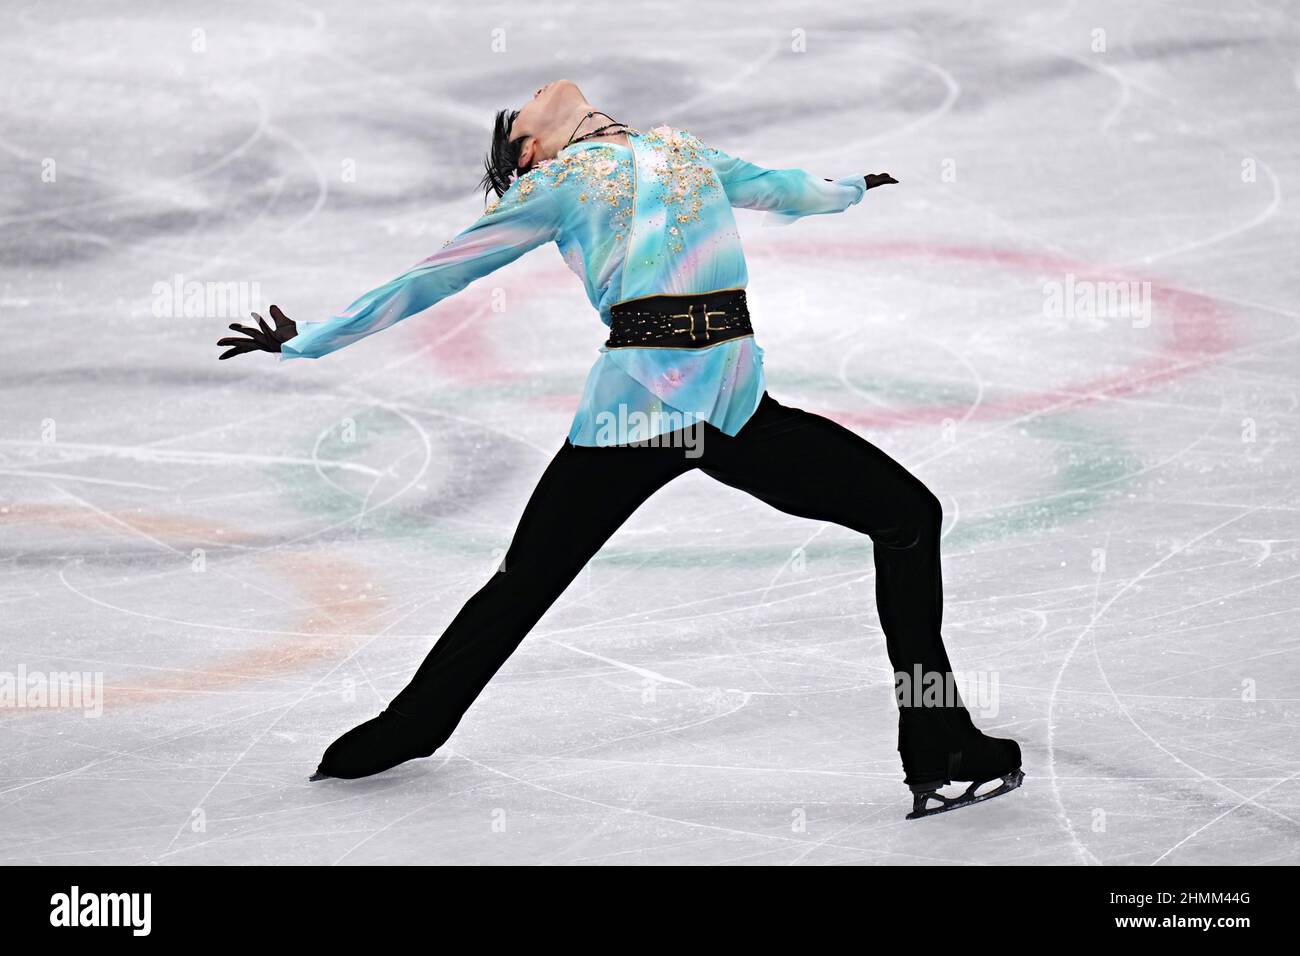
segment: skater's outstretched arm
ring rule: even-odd
[[[767,211],[783,219],[791,220],[810,215],[842,212],[862,199],[869,187],[898,182],[887,174],[875,174],[831,180],[815,176],[799,168],[768,169],[733,156],[713,146],[705,146],[703,153],[716,172],[732,205],[739,207]]]
[[[325,355],[424,310],[557,236],[560,220],[557,202],[546,179],[536,173],[518,177],[500,199],[492,203],[478,220],[445,244],[443,248],[396,278],[356,299],[342,314],[323,323],[303,323],[299,336],[284,345],[282,358],[313,358]]]
[[[232,329],[249,336],[249,340],[225,338],[217,344],[233,346],[222,358],[252,350],[280,351],[282,359],[321,357],[430,307],[557,236],[560,222],[558,204],[546,179],[536,173],[518,177],[502,197],[490,204],[477,221],[444,244],[443,248],[395,278],[357,298],[345,311],[327,321],[298,323],[292,335],[257,335],[254,328],[231,325]]]

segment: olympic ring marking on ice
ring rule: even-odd
[[[1121,370],[1071,385],[980,404],[971,418],[980,419],[1026,414],[1092,402],[1107,397],[1138,392],[1211,364],[1232,345],[1226,312],[1213,298],[1154,280],[1150,280],[1152,300],[1164,317],[1162,353]],[[1105,268],[1059,256],[1018,250],[913,242],[801,242],[788,245],[750,249],[750,258],[771,256],[812,258],[824,263],[839,258],[918,257],[991,265],[1058,276],[1069,273],[1102,281],[1142,281],[1138,275],[1109,275]],[[430,354],[449,376],[468,382],[500,381],[513,377],[510,369],[494,358],[483,322],[471,323],[457,340]],[[953,405],[864,412],[821,412],[844,424],[887,427],[961,417],[967,410]],[[550,289],[572,289],[572,272],[558,267],[528,274],[524,296]],[[539,397],[538,402],[574,407],[577,393]],[[464,301],[451,307],[467,314],[478,306]]]
[[[367,626],[376,611],[386,602],[382,595],[371,592],[361,602],[345,587],[364,578],[359,566],[343,559],[263,550],[254,552],[256,558],[289,580],[306,596],[306,602],[313,610],[299,631],[265,630],[279,638],[272,643],[230,655],[215,664],[132,681],[130,686],[105,686],[104,709],[152,703],[179,695],[213,691],[291,672],[311,662],[331,659],[368,636]],[[217,529],[188,519],[132,512],[108,516],[129,526],[133,531],[166,544],[166,539],[184,539],[186,548],[196,545],[251,545],[260,539],[244,532]],[[6,522],[30,521],[48,526],[120,534],[124,530],[92,513],[70,507],[42,506],[12,508],[3,516]],[[172,619],[114,605],[83,595],[101,606],[127,614],[192,628],[248,632],[256,629]],[[0,708],[0,713],[7,716],[65,712],[57,708]],[[188,560],[185,551],[176,548],[178,560]]]

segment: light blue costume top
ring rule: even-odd
[[[571,145],[514,180],[503,196],[489,204],[478,220],[408,271],[357,299],[342,314],[323,322],[298,323],[299,335],[283,344],[282,359],[320,357],[424,310],[538,246],[554,240],[570,269],[584,282],[588,298],[608,327],[611,305],[652,295],[693,294],[746,287],[748,274],[732,206],[763,210],[783,223],[814,214],[841,212],[861,200],[867,190],[862,175],[831,181],[797,169],[765,169],[705,145],[687,130],[662,126],[647,132],[629,132],[630,147],[595,140]],[[575,445],[607,445],[645,439],[702,420],[734,436],[754,412],[765,388],[761,348],[748,336],[699,349],[636,347],[604,349],[590,372],[568,439]]]

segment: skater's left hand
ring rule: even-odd
[[[296,324],[283,313],[277,305],[271,305],[270,314],[275,323],[275,329],[270,328],[262,317],[256,313],[250,313],[261,328],[255,328],[238,324],[230,324],[229,329],[242,333],[243,337],[234,336],[223,338],[217,341],[218,346],[230,348],[218,357],[221,361],[234,356],[257,350],[280,353],[282,344],[297,335]]]
[[[896,184],[899,182],[889,174],[884,173],[878,174],[868,174],[863,177],[868,190],[874,187],[886,184]]]

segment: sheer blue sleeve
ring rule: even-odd
[[[340,314],[325,321],[298,323],[299,334],[282,345],[281,359],[315,358],[328,354],[424,310],[465,288],[469,283],[511,263],[529,251],[557,237],[559,229],[558,203],[550,185],[536,170],[516,179],[504,195],[489,205],[477,221],[444,244],[443,248],[397,277],[359,297]]]
[[[735,157],[715,147],[705,146],[704,153],[717,174],[732,206],[767,211],[780,220],[793,220],[810,215],[842,212],[862,199],[867,190],[862,175],[834,180],[823,179],[798,168],[768,169]]]

